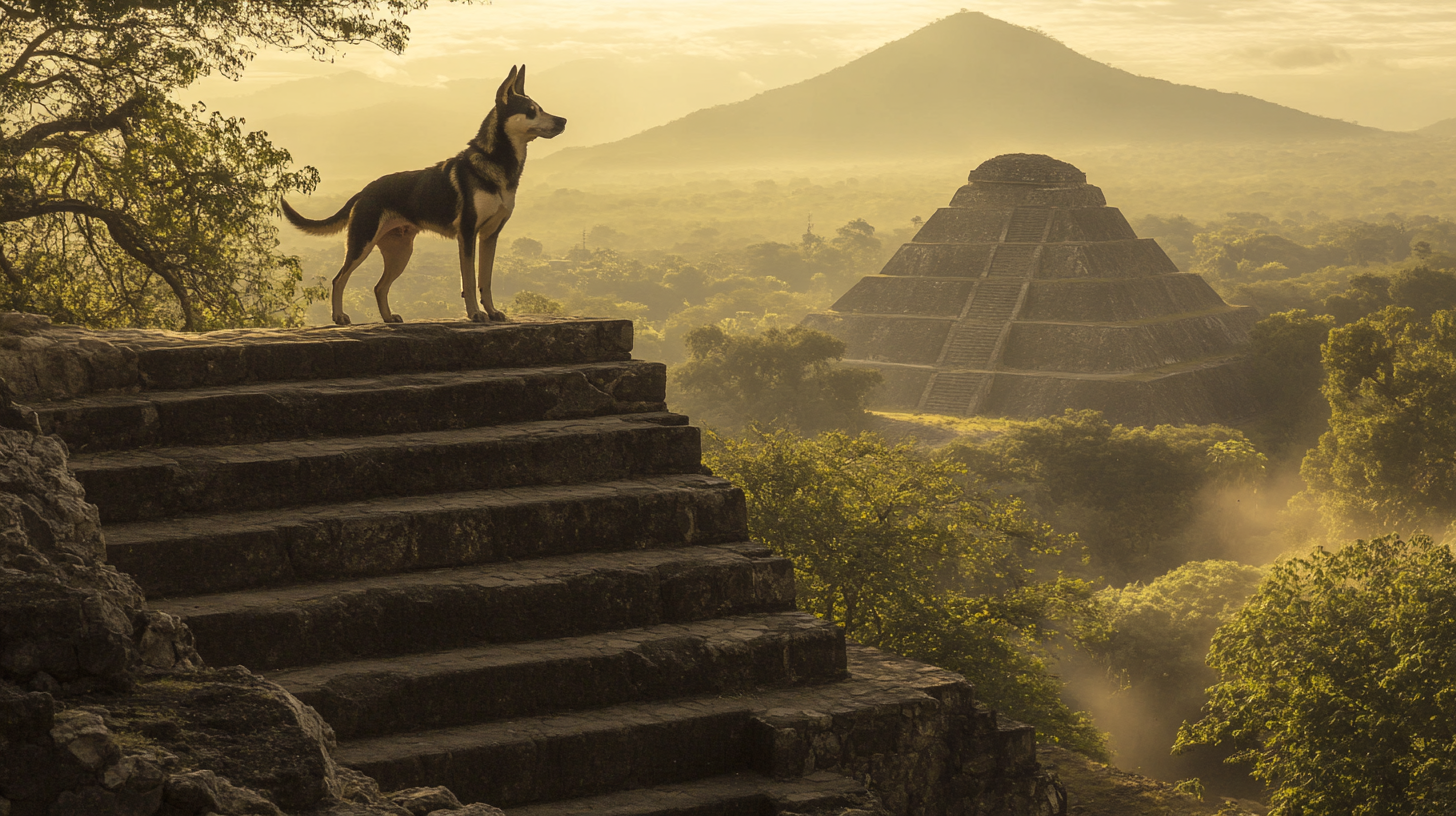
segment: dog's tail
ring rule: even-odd
[[[353,208],[360,195],[356,194],[347,201],[338,212],[328,218],[320,220],[309,219],[304,217],[291,207],[286,200],[280,199],[283,214],[290,224],[304,232],[313,235],[331,235],[343,230],[347,224]]]

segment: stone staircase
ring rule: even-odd
[[[95,333],[133,366],[128,386],[32,405],[45,428],[72,447],[72,468],[101,512],[111,562],[137,579],[154,607],[186,618],[209,664],[242,664],[278,682],[319,711],[339,735],[338,760],[374,776],[384,789],[446,784],[464,801],[484,801],[516,814],[770,814],[863,805],[867,784],[891,813],[1026,814],[1046,812],[1049,787],[1035,763],[1031,728],[1001,721],[977,704],[960,676],[845,643],[838,628],[795,610],[792,565],[748,539],[742,492],[701,470],[698,431],[664,406],[665,368],[630,358],[630,322],[602,320],[542,320],[493,325],[442,323],[222,333],[198,336]]]

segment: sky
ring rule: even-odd
[[[718,0],[496,0],[488,4],[439,3],[410,16],[411,45],[402,57],[361,45],[324,64],[296,54],[261,53],[238,84],[210,78],[199,89],[204,99],[244,94],[284,81],[352,70],[402,84],[437,85],[453,79],[494,76],[518,61],[538,71],[582,58],[607,56],[646,61],[673,55],[712,56],[741,65],[744,84],[766,89],[821,73],[962,8],[1043,31],[1084,55],[1133,73],[1258,97],[1313,113],[1392,130],[1410,130],[1456,116],[1456,0],[992,0],[968,5],[966,0]]]

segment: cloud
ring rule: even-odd
[[[1247,47],[1237,52],[1246,59],[1287,70],[1321,67],[1351,62],[1353,58],[1347,50],[1341,47],[1328,44],[1306,44],[1275,47]]]

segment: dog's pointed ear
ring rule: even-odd
[[[512,66],[508,76],[499,88],[496,97],[496,103],[499,105],[505,105],[518,77],[518,70],[516,66]]]
[[[524,86],[526,71],[526,66],[522,63],[517,74],[514,89],[515,93],[522,96],[526,96],[525,86]]]

